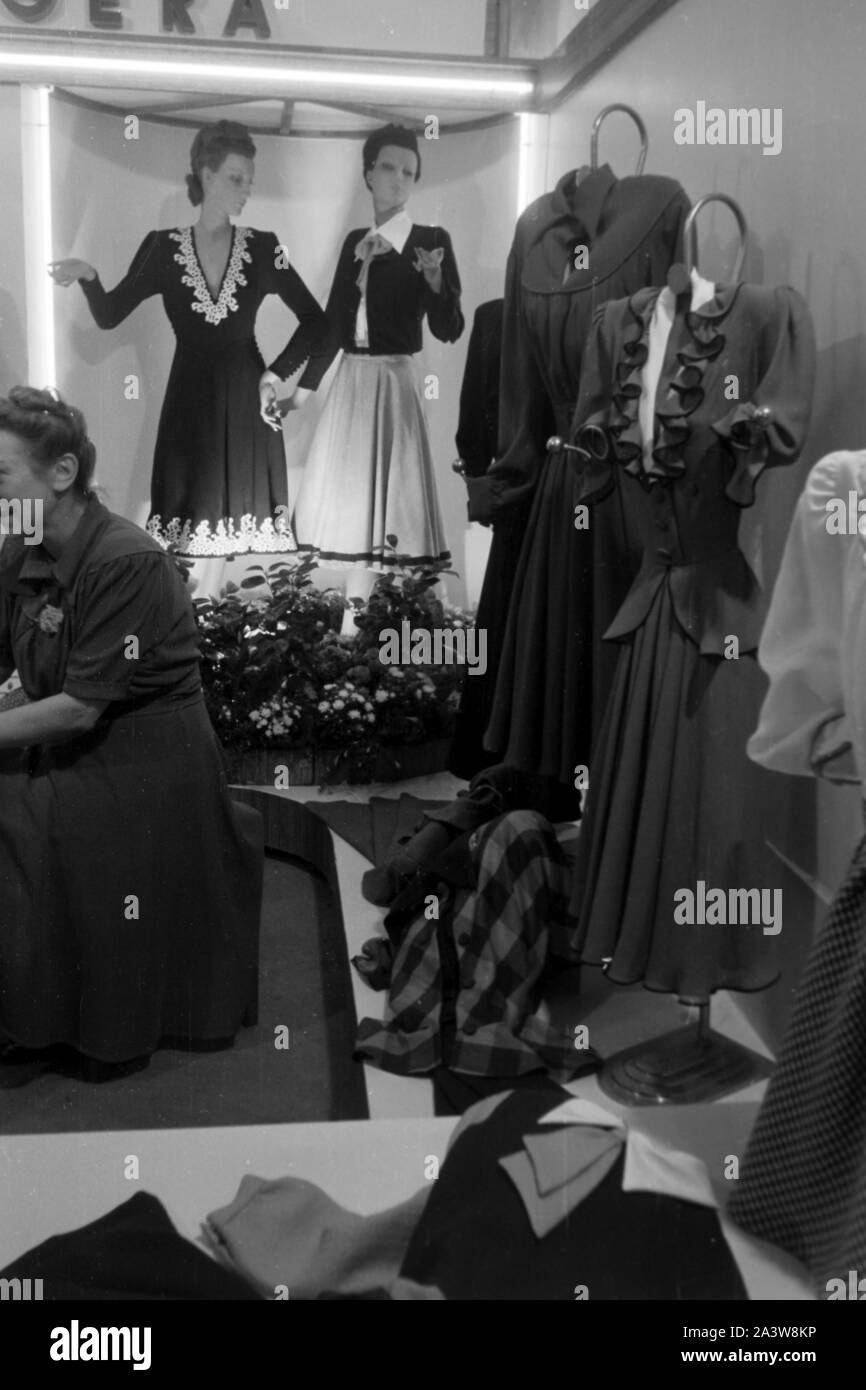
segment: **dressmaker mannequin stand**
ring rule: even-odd
[[[759,1054],[713,1030],[709,1020],[710,1005],[706,1003],[688,1008],[693,1019],[683,1027],[620,1052],[606,1062],[597,1076],[599,1087],[611,1098],[628,1105],[681,1104],[708,1101],[742,1088],[771,1074],[773,1064]]]
[[[605,1063],[596,1078],[603,1093],[626,1105],[687,1104],[711,1100],[742,1088],[769,1075],[774,1065],[761,1055],[713,1030],[710,1025],[710,1001],[697,1005],[685,1005],[690,1021],[680,1028],[617,1053]],[[724,194],[712,194],[700,199],[691,210],[683,231],[687,264],[672,266],[668,279],[669,287],[677,297],[690,292],[692,272],[697,266],[696,216],[707,203],[718,200],[730,208],[737,220],[741,242],[732,279],[738,280],[744,263],[747,240],[746,222],[738,205]],[[753,425],[756,430],[764,430],[771,421],[771,411],[765,408],[757,412]],[[548,440],[548,448],[574,448],[559,438]],[[599,457],[607,451],[600,447]]]

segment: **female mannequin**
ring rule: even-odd
[[[296,548],[288,521],[286,467],[272,382],[290,376],[325,342],[326,318],[272,233],[232,224],[252,192],[255,147],[244,126],[224,121],[200,129],[192,145],[187,195],[200,212],[196,225],[147,233],[125,278],[111,291],[104,290],[94,266],[77,259],[54,262],[49,271],[58,284],[80,283],[98,326],[108,329],[120,323],[146,298],[161,293],[177,342],[155,444],[148,532],[160,543],[192,557],[285,551]],[[275,292],[300,320],[298,329],[262,379],[264,365],[254,335],[256,315],[265,296]]]
[[[449,235],[443,228],[414,224],[405,207],[413,185],[420,178],[420,156],[413,132],[392,124],[372,133],[363,146],[363,172],[373,203],[373,226],[350,231],[342,247],[327,306],[331,336],[328,351],[309,364],[299,383],[301,388],[316,388],[340,347],[345,352],[313,438],[293,519],[300,549],[314,552],[325,566],[351,570],[346,595],[365,600],[378,572],[449,559],[440,513],[419,377],[413,355],[421,349],[424,316],[432,333],[443,342],[456,342],[465,326],[460,306],[460,281]],[[355,630],[350,610],[345,630]]]

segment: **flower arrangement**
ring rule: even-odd
[[[464,669],[457,664],[434,667],[384,665],[380,658],[380,632],[408,620],[414,627],[471,627],[472,614],[445,605],[434,595],[434,586],[446,567],[433,565],[379,578],[367,603],[356,607],[356,633],[346,637],[339,632],[347,601],[335,590],[317,590],[311,581],[317,562],[307,557],[293,564],[283,559],[265,569],[252,565],[240,586],[230,584],[222,596],[193,600],[201,636],[201,670],[206,702],[218,737],[228,750],[292,749],[331,754],[332,776],[369,782],[398,748],[449,737],[459,702]]]

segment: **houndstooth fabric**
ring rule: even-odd
[[[847,1279],[851,1270],[866,1274],[866,923],[866,837],[857,850],[845,880],[810,957],[777,1065],[748,1146],[739,1179],[727,1213],[749,1232],[784,1248],[808,1267],[823,1295],[829,1278]]]
[[[567,1076],[586,1069],[592,1059],[588,1049],[576,1051],[572,1034],[552,1027],[536,1010],[539,981],[547,960],[552,927],[564,920],[570,873],[550,823],[533,811],[516,811],[497,818],[474,832],[469,842],[477,872],[477,890],[440,894],[438,921],[419,913],[402,939],[394,961],[384,1023],[365,1018],[359,1025],[355,1056],[401,1074],[425,1073],[442,1064],[458,1072],[502,1078],[545,1068]]]

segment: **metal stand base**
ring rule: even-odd
[[[611,1098],[628,1105],[681,1104],[707,1101],[739,1089],[770,1074],[773,1065],[765,1058],[707,1027],[708,1008],[702,1005],[698,1025],[689,1025],[623,1051],[608,1060],[598,1075],[599,1086]]]

